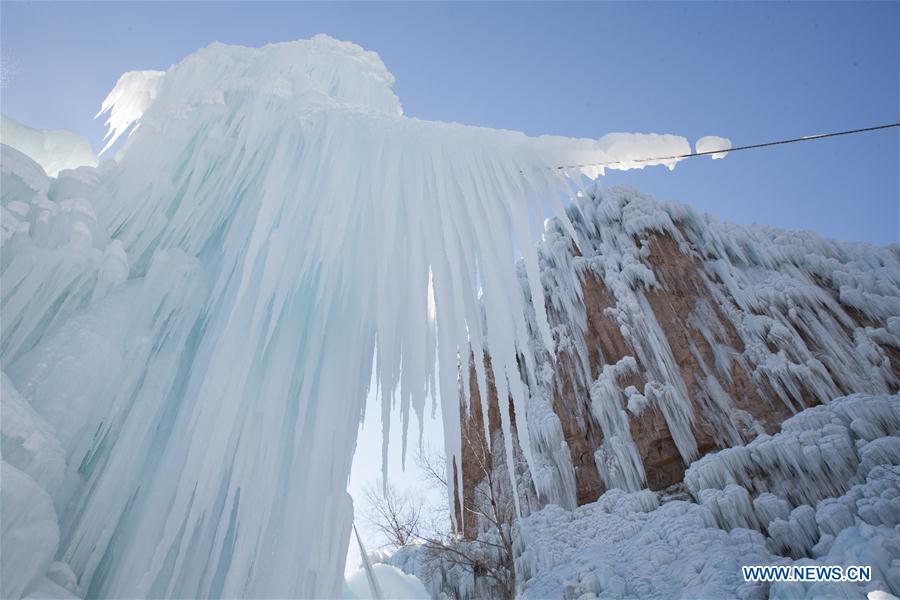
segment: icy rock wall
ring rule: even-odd
[[[482,398],[487,398],[485,352],[490,347],[490,375],[504,404],[498,414],[504,432],[505,467],[513,474],[520,457],[548,491],[565,458],[547,395],[532,394],[524,381],[536,381],[537,353],[552,355],[552,337],[542,298],[535,239],[547,212],[568,223],[562,203],[589,168],[555,169],[620,159],[619,169],[637,156],[680,154],[690,148],[684,137],[617,133],[595,141],[542,137],[406,118],[392,87],[393,77],[374,52],[319,35],[309,40],[251,48],[212,44],[165,71],[125,74],[102,107],[109,115],[110,143],[129,133],[117,160],[49,176],[22,152],[2,147],[2,368],[36,417],[14,401],[32,428],[3,434],[15,467],[34,483],[15,486],[51,497],[58,530],[33,551],[39,572],[50,555],[73,577],[56,577],[77,594],[95,597],[336,597],[353,508],[345,488],[368,387],[374,373],[385,417],[394,405],[408,424],[411,413],[423,414],[427,395],[457,398],[457,359],[465,381],[473,357]],[[442,407],[450,464],[460,464],[459,405],[446,401]],[[540,463],[526,443],[514,452],[513,427],[530,441],[534,424]],[[23,438],[48,440],[41,459],[21,450]],[[38,572],[27,582],[17,581],[11,596],[47,586]],[[516,248],[525,252],[520,274],[515,264]],[[463,493],[454,480],[454,500]]]
[[[692,464],[685,473],[685,484],[692,494],[701,498],[710,492],[736,490],[741,494],[759,495],[766,499],[761,501],[760,525],[746,523],[740,526],[767,527],[771,530],[771,523],[781,521],[780,528],[790,521],[801,522],[803,515],[785,514],[786,510],[803,505],[815,506],[820,499],[840,496],[855,484],[863,482],[875,466],[900,464],[900,397],[858,394],[834,400],[827,404],[807,409],[784,422],[780,433],[772,436],[762,435],[745,446],[730,448],[706,456]],[[786,503],[783,509],[771,510],[773,496]],[[731,514],[754,512],[741,509]],[[730,517],[723,517],[725,523],[733,523]]]
[[[695,501],[668,500],[663,493],[610,489],[596,501],[568,511],[552,504],[524,518],[517,525],[517,566],[525,597],[546,598],[642,597],[833,598],[860,597],[875,591],[897,594],[900,589],[900,463],[899,396],[868,396],[862,394],[836,399],[826,405],[806,409],[784,423],[783,431],[767,437],[769,448],[779,447],[782,459],[792,461],[791,469],[756,470],[753,475],[734,471],[734,448],[707,455],[688,469],[688,485],[694,487],[697,473],[722,469],[717,486],[692,488]],[[743,581],[742,565],[866,565],[872,567],[872,582],[750,584]],[[823,468],[816,457],[808,465],[811,447],[826,449],[836,462],[856,465],[849,478],[824,485],[808,485]],[[833,434],[823,422],[865,433],[848,433],[853,443],[844,450],[831,447]],[[807,448],[794,447],[798,432],[803,432]],[[795,484],[807,491],[800,495],[790,493]],[[761,445],[755,441],[748,445],[755,456]],[[761,482],[775,492],[758,492]]]
[[[731,225],[678,204],[659,202],[629,188],[605,189],[598,185],[579,194],[568,212],[571,228],[563,221],[548,221],[539,250],[542,291],[557,352],[556,361],[538,352],[537,376],[527,380],[536,407],[529,414],[545,414],[540,438],[531,427],[532,464],[554,464],[532,479],[542,501],[568,506],[589,502],[610,487],[662,489],[682,481],[686,465],[713,450],[746,444],[760,435],[777,431],[780,424],[799,410],[850,393],[893,394],[900,383],[900,248],[825,240],[811,232],[791,232],[768,227]],[[564,490],[563,498],[551,499],[546,490]],[[533,314],[528,314],[530,330],[538,330]]]

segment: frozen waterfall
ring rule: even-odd
[[[103,106],[110,116],[111,140],[131,131],[117,159],[48,176],[31,158],[8,146],[3,147],[2,365],[3,369],[3,534],[29,563],[4,562],[4,598],[50,588],[90,597],[337,597],[353,508],[345,487],[373,368],[386,411],[422,414],[429,392],[441,396],[448,461],[459,454],[459,389],[468,390],[470,348],[483,391],[486,348],[500,398],[512,397],[519,435],[528,440],[524,377],[534,378],[534,347],[515,264],[521,251],[532,298],[542,298],[535,245],[547,213],[568,224],[563,199],[598,167],[555,168],[617,160],[616,168],[640,167],[629,158],[689,153],[688,140],[672,135],[612,134],[598,140],[540,137],[405,117],[392,87],[393,78],[375,53],[321,35],[309,40],[251,48],[213,44],[161,73],[143,72],[122,78]],[[538,340],[553,345],[543,304],[534,304]]]

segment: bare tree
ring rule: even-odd
[[[512,488],[503,463],[505,456],[500,447],[496,460],[480,430],[473,436],[464,428],[462,436],[473,462],[469,467],[482,478],[462,507],[470,533],[468,537],[450,527],[451,504],[449,500],[450,481],[447,474],[444,456],[429,449],[416,454],[416,464],[430,485],[441,492],[442,502],[440,506],[426,508],[420,499],[399,492],[392,485],[382,486],[380,482],[365,489],[366,510],[364,514],[365,522],[389,541],[386,545],[396,549],[414,543],[420,546],[425,570],[442,581],[441,586],[448,595],[455,596],[454,581],[458,584],[460,573],[468,573],[485,596],[511,598],[515,597],[516,577],[513,550],[512,529],[515,513]],[[435,522],[428,523],[429,515],[435,515]]]
[[[516,579],[513,549],[512,526],[515,513],[509,482],[496,477],[494,460],[484,435],[471,436],[465,428],[462,432],[463,440],[474,458],[476,472],[483,477],[479,485],[475,487],[471,501],[463,503],[463,509],[468,521],[476,527],[477,535],[471,541],[458,533],[449,531],[422,540],[428,560],[445,568],[459,566],[471,572],[475,580],[486,578],[490,581],[492,595],[508,598],[515,597]],[[443,488],[445,499],[449,488],[444,457],[439,455],[420,453],[416,461],[433,485]]]
[[[366,524],[381,534],[386,540],[385,546],[400,548],[415,540],[420,539],[420,525],[423,515],[423,506],[421,500],[417,499],[410,494],[399,492],[393,484],[379,481],[367,486],[364,491],[366,507],[363,517]]]
[[[448,487],[445,456],[434,450],[429,446],[422,449],[416,454],[415,461],[418,468],[424,473],[426,481],[432,486],[442,491],[446,491]]]

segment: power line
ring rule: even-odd
[[[693,157],[711,155],[726,152],[734,152],[806,141],[816,140],[893,128],[900,127],[900,123],[894,123],[871,127],[813,135],[736,147],[732,148],[669,156],[633,159],[628,159],[613,161],[554,167],[558,170],[563,170],[590,167],[602,167],[625,163],[639,163],[672,160],[679,160]]]

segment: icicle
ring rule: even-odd
[[[604,436],[602,445],[595,453],[595,460],[599,474],[608,488],[616,487],[635,492],[645,486],[645,475],[638,449],[631,437],[629,420],[622,407],[622,396],[618,378],[637,372],[637,363],[633,357],[627,356],[618,361],[615,365],[605,365],[600,375],[592,385],[590,391],[592,413],[599,423]]]
[[[353,524],[353,532],[356,539],[362,560],[363,565],[373,598],[376,600],[380,600],[384,597],[369,558],[355,524]]]

